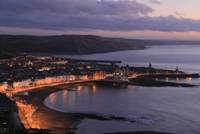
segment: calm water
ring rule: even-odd
[[[97,134],[105,132],[127,131],[148,130],[153,130],[171,132],[178,134],[199,134],[200,132],[199,125],[200,127],[200,88],[197,87],[193,88],[179,88],[161,87],[163,88],[130,86],[126,88],[105,87],[93,85],[78,86],[76,91],[69,91],[65,90],[54,93],[47,97],[44,103],[49,107],[58,111],[71,112],[96,113],[103,114],[111,114],[117,116],[121,116],[137,121],[133,123],[122,121],[103,121],[87,119],[83,120],[78,126],[80,134],[89,134],[87,133]],[[117,60],[123,60],[126,64],[143,65],[147,65],[147,62],[151,62],[156,66],[161,67],[165,67],[173,69],[177,64],[181,68],[187,71],[191,71],[200,72],[200,46],[155,46],[145,50],[133,51],[125,51],[112,53],[77,56],[69,56],[75,58]],[[200,84],[200,80],[196,79],[191,81],[183,80],[184,82]]]
[[[65,57],[75,58],[82,59],[86,59],[107,60],[119,60],[123,61],[124,64],[128,64],[138,66],[147,66],[150,61],[154,66],[164,68],[175,69],[176,65],[178,65],[180,69],[182,69],[188,71],[196,71],[200,72],[200,45],[169,45],[167,46],[153,46],[148,48],[144,50],[127,51],[123,51],[108,53],[102,54],[82,55],[65,55]]]

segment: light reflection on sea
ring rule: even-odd
[[[149,130],[153,130],[171,132],[178,134],[200,134],[200,119],[199,115],[200,111],[200,88],[198,87],[193,88],[151,87],[140,87],[130,86],[127,88],[117,88],[97,86],[89,86],[77,87],[78,91],[68,91],[67,94],[63,91],[52,93],[57,96],[53,103],[50,102],[51,94],[45,101],[46,105],[56,110],[67,112],[80,112],[110,114],[118,116],[122,116],[135,119],[136,123],[112,121],[103,121],[87,119],[82,121],[78,126],[80,134],[86,134],[91,133],[96,134],[104,132],[126,131]],[[75,56],[67,55],[67,57],[85,59],[118,60],[122,60],[125,64],[129,64],[137,66],[143,65],[147,66],[150,61],[153,65],[153,66],[162,68],[175,69],[176,65],[178,65],[180,69],[190,72],[196,72],[200,73],[200,45],[172,45],[170,46],[154,46],[145,50],[131,51],[125,51],[101,54]],[[183,82],[200,85],[199,79],[193,79],[191,80],[188,79],[184,80],[178,80],[178,82]]]

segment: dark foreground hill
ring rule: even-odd
[[[136,40],[125,39],[113,38],[108,38],[96,36],[84,35],[73,35],[51,36],[18,36],[4,35],[0,35],[0,51],[9,52],[19,52],[36,53],[40,53],[61,54],[82,54],[101,53],[115,51],[124,50],[143,49],[144,45]]]

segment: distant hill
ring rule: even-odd
[[[141,49],[145,48],[146,45],[160,45],[181,44],[200,44],[198,41],[164,41],[144,40],[132,39],[110,38],[97,36],[87,35],[71,35],[49,36],[30,36],[16,35],[18,36],[10,35],[0,35],[0,57],[2,54],[6,57],[13,53],[19,53],[23,52],[30,53],[35,53],[56,54],[83,54],[102,53],[123,50],[128,50]]]
[[[140,43],[138,45],[137,40],[122,39],[116,38],[108,38],[96,36],[84,35],[73,35],[51,36],[20,36],[4,35],[0,35],[0,50],[2,50],[10,52],[18,52],[37,53],[41,53],[62,54],[84,54],[99,53],[115,51],[124,50],[141,49],[145,48],[143,47],[145,46]]]

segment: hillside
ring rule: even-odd
[[[87,35],[71,35],[49,36],[26,36],[20,35],[16,36],[12,35],[0,35],[0,58],[8,58],[12,56],[22,52],[29,53],[55,54],[84,54],[101,53],[125,50],[145,49],[145,46],[152,45],[172,45],[177,44],[175,45],[190,44],[198,44],[199,46],[200,42],[198,41],[179,41],[151,40],[146,40],[132,39],[110,38],[97,36]]]
[[[124,50],[139,49],[143,49],[144,45],[140,42],[137,40],[121,39],[117,38],[108,38],[96,36],[84,35],[73,35],[51,36],[18,36],[4,35],[0,35],[0,51],[13,52],[19,52],[36,53],[40,53],[61,54],[84,54],[99,53],[115,51]]]

